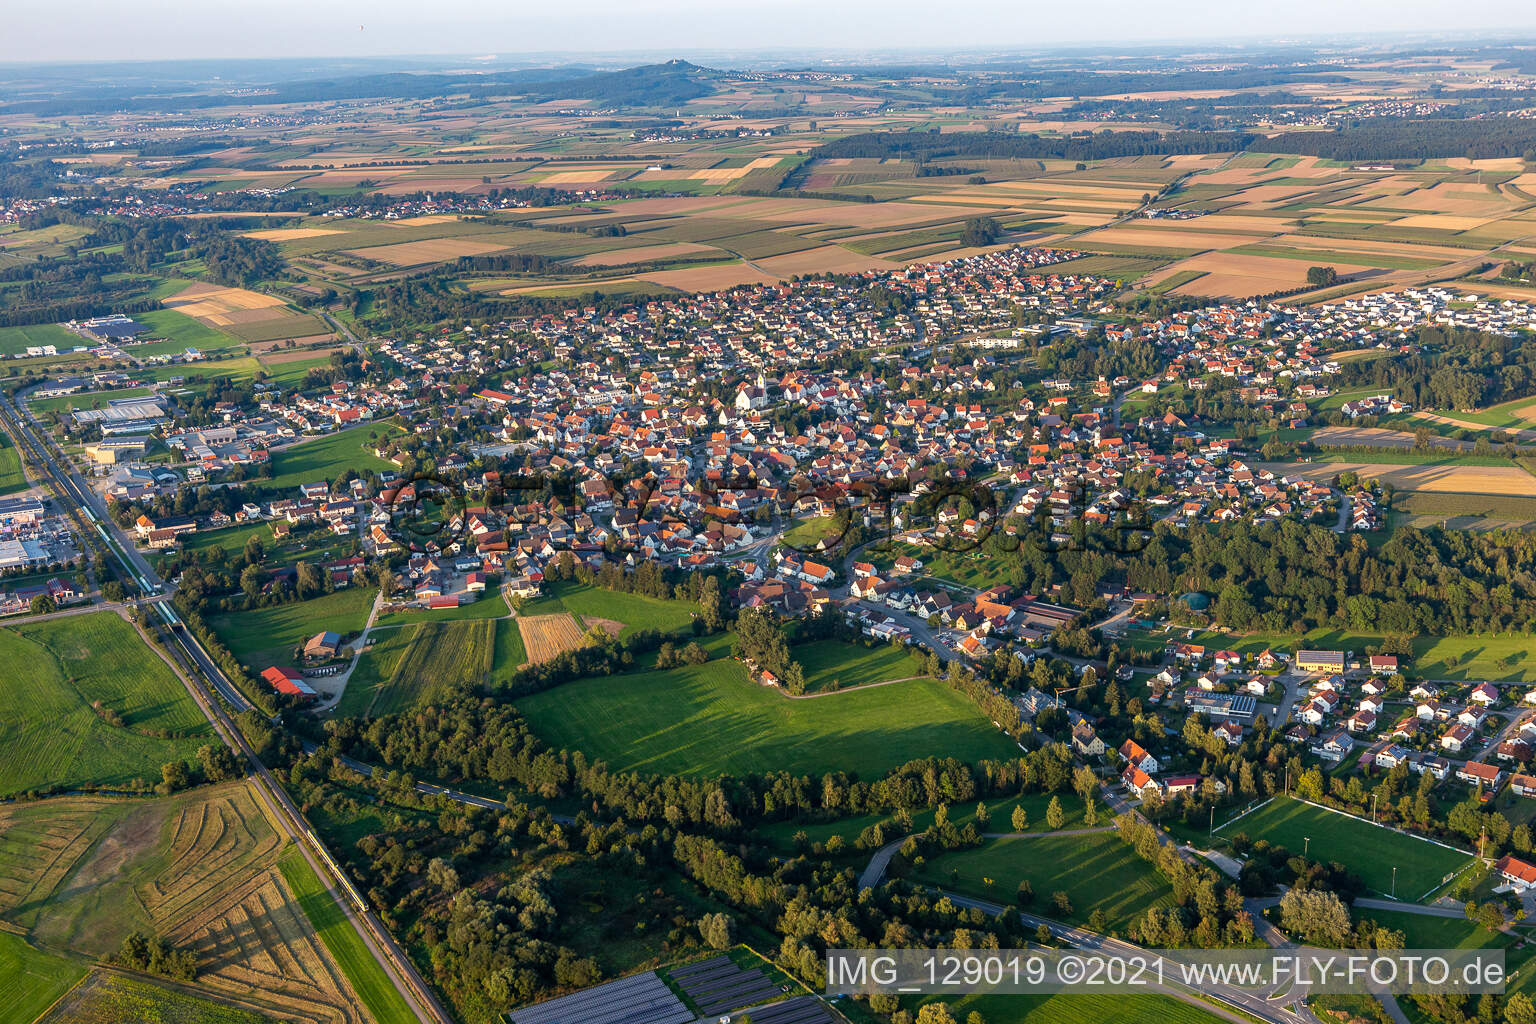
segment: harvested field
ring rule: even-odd
[[[484,242],[463,238],[440,238],[427,240],[346,250],[354,255],[397,266],[412,266],[429,263],[444,262],[466,256],[480,255],[505,249],[507,245],[497,242]]]
[[[713,292],[743,284],[772,283],[778,278],[744,263],[731,263],[653,272],[637,275],[638,279],[689,292]]]
[[[1222,252],[1202,254],[1180,262],[1169,268],[1171,273],[1196,272],[1202,275],[1173,290],[1177,294],[1241,298],[1299,287],[1305,284],[1308,264],[1303,260]],[[1371,268],[1359,265],[1330,263],[1342,275],[1362,272]]]
[[[243,781],[157,799],[123,801],[100,797],[70,797],[0,809],[0,920],[45,944],[94,957],[107,956],[135,929],[158,933],[176,945],[193,949],[199,960],[199,986],[265,1017],[331,1024],[363,1024],[369,1017],[333,959],[327,953],[274,865],[284,841],[266,817],[252,789]]]
[[[1298,464],[1275,464],[1257,463],[1278,473],[1310,479],[1328,479],[1342,472],[1353,472],[1362,477],[1390,482],[1397,490],[1427,492],[1536,497],[1536,477],[1517,467],[1492,467],[1443,465],[1394,465],[1360,462],[1325,462]]]
[[[247,237],[277,242],[341,234],[346,232],[333,229],[309,228],[290,228],[286,229],[265,229],[243,233]]]
[[[900,263],[854,252],[839,246],[824,246],[798,252],[756,260],[757,265],[775,274],[787,276],[817,273],[850,273],[873,269],[894,269],[900,267]]]
[[[269,1019],[251,1009],[197,997],[158,981],[98,967],[38,1020],[37,1024],[79,1024],[86,1021],[129,1021],[159,1024],[263,1024]]]
[[[163,301],[164,305],[186,315],[201,318],[247,310],[260,309],[284,305],[283,300],[273,296],[247,290],[207,284],[194,285]]]
[[[1149,250],[1183,249],[1188,250],[1220,249],[1255,243],[1270,236],[1251,232],[1227,234],[1196,229],[1180,230],[1161,227],[1144,229],[1120,226],[1098,230],[1079,237],[1080,248],[1092,249],[1096,244],[1112,244],[1122,246],[1142,246]],[[1199,224],[1198,220],[1189,223]]]
[[[517,620],[529,664],[539,664],[550,660],[563,651],[575,649],[583,644],[583,633],[573,616],[569,612],[543,615],[519,616]]]

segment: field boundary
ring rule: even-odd
[[[1223,823],[1223,825],[1215,828],[1213,832],[1219,832],[1247,815],[1259,810],[1273,802],[1276,798],[1272,796],[1256,805],[1250,805],[1235,816]]]
[[[1291,794],[1290,798],[1304,804],[1336,814],[1379,828],[1394,832],[1405,837],[1426,842],[1460,854],[1480,859],[1476,851],[1466,850],[1445,842],[1382,823],[1348,812],[1329,807]]]

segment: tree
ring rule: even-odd
[[[56,610],[56,603],[50,594],[45,593],[34,596],[30,603],[30,613],[36,615],[42,615],[51,613]]]
[[[725,627],[721,615],[721,595],[718,577],[710,576],[705,578],[700,591],[699,600],[704,627],[710,633],[718,632]]]
[[[1504,1008],[1504,1019],[1507,1024],[1536,1024],[1536,1006],[1526,994],[1517,992],[1506,997]]]
[[[258,535],[253,534],[246,541],[243,552],[245,561],[248,565],[255,565],[260,563],[264,556],[264,544]]]
[[[1313,266],[1308,268],[1306,279],[1309,285],[1316,287],[1330,287],[1338,282],[1338,274],[1333,266]]]
[[[1339,947],[1347,941],[1351,932],[1350,912],[1338,895],[1328,890],[1291,888],[1282,898],[1280,904],[1283,928],[1311,944],[1326,947]]]
[[[985,803],[986,802],[978,802],[975,812],[975,819],[977,827],[984,831],[990,826],[990,812]]]
[[[1060,830],[1065,823],[1065,814],[1062,808],[1059,797],[1053,796],[1047,808],[1046,820],[1049,827],[1053,830]]]
[[[207,743],[198,749],[197,755],[205,779],[210,782],[218,782],[236,777],[239,773],[239,768],[232,752],[221,743],[216,745]]]
[[[916,1020],[918,1024],[958,1024],[946,1003],[930,1003],[920,1008]]]
[[[721,911],[720,913],[705,914],[697,923],[702,938],[711,948],[722,950],[730,948],[734,944],[735,926],[734,919]]]
[[[973,217],[966,221],[960,237],[961,246],[973,247],[992,245],[1000,235],[1002,230],[998,222],[991,217]]]
[[[1090,800],[1098,786],[1098,780],[1091,768],[1085,765],[1080,765],[1073,774],[1073,788],[1085,802]]]
[[[1028,826],[1028,813],[1022,805],[1018,805],[1014,809],[1011,816],[1011,826],[1015,832],[1023,832],[1027,830]]]
[[[180,760],[165,763],[162,767],[162,785],[160,789],[167,793],[172,793],[186,788],[190,781],[187,765]]]
[[[297,580],[297,594],[303,600],[323,593],[325,588],[325,575],[319,567],[309,561],[300,561],[295,565]]]
[[[266,575],[258,565],[249,565],[240,573],[240,585],[247,598],[254,602],[260,597]]]

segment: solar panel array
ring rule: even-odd
[[[698,1007],[704,1016],[711,1017],[754,1004],[779,994],[780,990],[761,970],[741,968],[723,955],[700,963],[670,971],[670,977]],[[753,1010],[753,1020],[757,1020],[757,1011]]]
[[[690,1024],[695,1017],[654,971],[603,984],[517,1011],[511,1015],[512,1024]]]
[[[752,1024],[837,1024],[837,1019],[824,1004],[813,996],[804,996],[765,1006],[753,1008],[750,1015]]]

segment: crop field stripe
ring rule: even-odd
[[[330,895],[296,846],[283,855],[278,865],[284,879],[314,929],[378,1024],[416,1024],[417,1019],[340,906]]]

